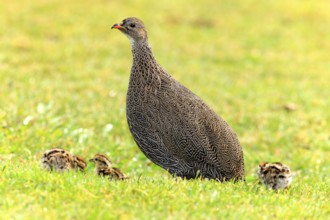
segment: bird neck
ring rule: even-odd
[[[142,67],[148,65],[146,66],[153,65],[158,65],[154,57],[150,46],[149,45],[147,41],[141,41],[143,42],[135,43],[132,47],[133,62],[133,66],[136,65]]]

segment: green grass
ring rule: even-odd
[[[329,85],[330,79],[330,4],[327,0],[313,1],[295,0],[291,1],[223,0],[157,2],[143,1],[55,1],[36,0],[32,1],[7,1],[0,9],[0,219],[231,219],[329,219],[330,171],[330,95]],[[131,62],[130,42],[120,33],[109,28],[127,16],[136,16],[143,19],[149,30],[149,39],[158,60],[173,76],[200,96],[235,129],[244,149],[247,182],[238,184],[196,180],[192,181],[174,180],[163,170],[149,162],[138,149],[129,132],[125,116],[125,99]],[[93,166],[89,164],[86,173],[49,173],[39,169],[39,158],[45,150],[54,147],[62,147],[88,159],[98,152],[107,153],[116,165],[132,178],[122,182],[109,182],[93,175]],[[292,186],[286,193],[269,191],[258,184],[255,172],[258,164],[263,161],[280,161],[288,164],[295,173]],[[288,112],[283,107],[292,102],[296,107],[294,111]]]

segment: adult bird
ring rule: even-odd
[[[133,58],[126,101],[126,112],[129,128],[139,148],[151,161],[168,171],[171,175],[189,179],[199,177],[223,181],[244,179],[244,161],[242,149],[236,135],[230,126],[196,95],[177,81],[157,63],[148,42],[148,34],[143,22],[139,19],[134,17],[125,18],[120,24],[114,24],[112,28],[117,29],[126,35],[130,40]]]

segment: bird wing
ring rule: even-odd
[[[204,103],[199,97],[183,86],[179,84],[175,85],[181,88],[175,89],[180,91],[176,97],[178,100],[182,100],[176,110],[171,113],[173,114],[177,114],[177,118],[182,118],[178,126],[182,129],[180,133],[172,133],[176,136],[175,140],[185,140],[187,141],[177,143],[184,151],[186,156],[184,160],[194,160],[201,163],[207,163],[211,166],[217,167],[223,173],[226,175],[234,170],[241,159],[242,154],[240,145],[235,133],[227,123]],[[174,126],[177,124],[173,121]],[[185,109],[184,110],[180,112],[181,109]]]
[[[218,169],[222,174],[227,176],[235,170],[242,159],[242,154],[240,145],[235,133],[225,121],[212,110],[196,95],[179,83],[170,83],[171,88],[164,89],[170,99],[159,99],[159,107],[158,123],[155,123],[155,130],[157,130],[158,137],[171,154],[184,161],[191,166],[205,166],[212,167],[207,169]]]

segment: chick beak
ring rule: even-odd
[[[88,161],[90,162],[95,162],[94,158],[93,158]]]
[[[111,29],[115,29],[113,28],[118,29],[122,29],[124,27],[118,24],[114,24],[111,28]]]

